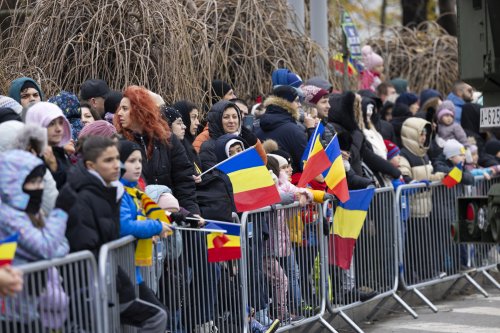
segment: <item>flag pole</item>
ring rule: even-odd
[[[219,224],[230,225],[241,225],[241,224],[229,222],[223,221],[214,220],[210,219],[204,219],[206,223],[214,222]],[[199,218],[191,217],[187,217],[184,219],[189,220],[201,221],[200,220]]]
[[[226,159],[221,162],[218,163],[212,167],[208,169],[199,175],[201,177],[205,174],[211,171],[219,166],[224,163],[239,155],[240,154],[236,154]],[[247,149],[242,152],[245,152],[256,148],[253,147],[251,147]]]

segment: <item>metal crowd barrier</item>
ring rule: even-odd
[[[7,333],[16,332],[103,332],[101,325],[102,321],[102,314],[100,308],[98,279],[96,262],[92,253],[87,250],[70,254],[63,258],[35,262],[18,266],[16,267],[23,271],[24,286],[21,292],[12,297],[0,298],[0,332]]]
[[[103,317],[103,328],[104,332],[135,332],[137,329],[130,327],[122,327],[120,319],[120,306],[117,285],[117,274],[120,267],[130,279],[134,286],[136,285],[135,262],[134,256],[135,252],[135,238],[131,236],[127,236],[105,244],[101,248],[99,254],[99,277],[100,291]],[[138,293],[138,288],[136,287],[134,292]]]
[[[477,244],[467,245],[454,242],[451,235],[451,225],[456,221],[456,198],[462,196],[468,196],[477,191],[482,192],[487,191],[488,185],[484,184],[471,188],[460,184],[450,189],[437,182],[427,186],[423,184],[413,184],[400,186],[396,193],[396,207],[399,224],[399,241],[400,283],[404,290],[413,292],[436,313],[436,306],[417,289],[446,281],[454,281],[451,287],[443,294],[444,298],[454,286],[458,280],[463,278],[485,296],[489,295],[472,277],[479,268],[498,288],[498,283],[485,271],[495,266],[499,261],[498,250],[494,255],[493,264],[483,260],[497,247],[491,244]],[[464,249],[475,249],[475,254],[466,256],[468,263],[464,263]],[[473,263],[468,267],[471,258]]]
[[[242,246],[243,256],[247,258],[248,266],[248,303],[252,313],[249,325],[255,321],[263,325],[269,325],[274,318],[280,320],[281,326],[278,332],[284,331],[307,324],[318,321],[331,332],[337,332],[323,318],[326,306],[324,294],[326,282],[324,273],[326,261],[322,228],[323,217],[321,205],[317,204],[300,207],[297,203],[287,206],[269,207],[254,211],[242,213],[242,222],[245,238],[245,247]]]
[[[373,319],[384,302],[391,297],[413,316],[417,319],[417,314],[396,294],[398,287],[397,242],[397,226],[394,207],[395,203],[395,197],[393,188],[380,188],[375,191],[374,197],[370,205],[364,225],[357,240],[350,269],[344,270],[334,265],[335,246],[333,233],[329,237],[328,242],[329,252],[328,250],[329,260],[328,273],[330,290],[327,294],[328,311],[343,318],[356,332],[364,332],[346,315],[345,310],[359,306],[365,301],[382,301],[368,317]],[[334,208],[328,201],[323,208],[324,216],[333,222]]]

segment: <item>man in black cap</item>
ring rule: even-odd
[[[106,81],[98,79],[90,79],[82,83],[80,90],[80,101],[84,101],[90,104],[99,114],[102,120],[104,119],[105,111],[105,104],[104,106],[105,99],[110,90],[106,82]]]

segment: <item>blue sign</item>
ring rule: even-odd
[[[349,14],[345,10],[342,19],[342,28],[346,37],[347,41],[347,45],[350,51],[350,55],[352,59],[361,60],[361,44],[359,36],[356,28]]]

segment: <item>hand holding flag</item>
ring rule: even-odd
[[[442,179],[442,184],[446,186],[448,188],[454,187],[456,185],[461,182],[462,178],[463,170],[463,163],[459,163],[458,165],[454,166],[452,170]]]

